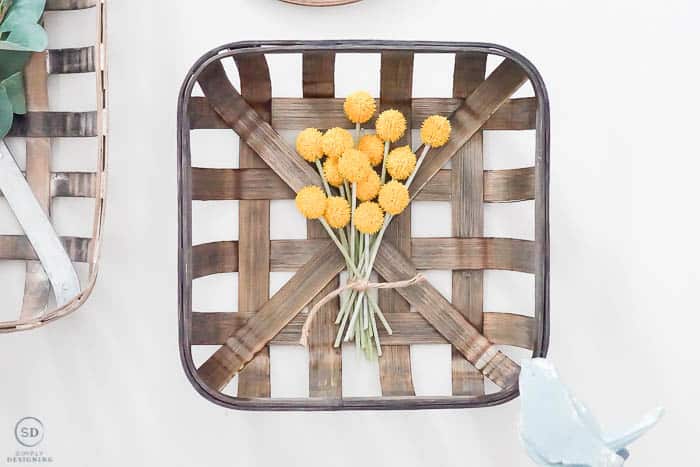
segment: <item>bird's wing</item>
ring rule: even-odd
[[[593,415],[589,408],[582,402],[572,395],[571,398],[572,403],[579,417],[584,425],[595,434],[602,437],[602,430],[598,422]]]
[[[621,450],[636,440],[644,434],[660,420],[664,411],[662,408],[657,408],[649,413],[635,426],[623,433],[607,434],[604,437],[605,442],[608,447],[614,451]]]

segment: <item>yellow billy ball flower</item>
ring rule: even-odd
[[[352,94],[347,97],[344,103],[344,112],[348,119],[354,123],[364,123],[371,119],[376,110],[376,104],[374,98],[368,93],[364,91],[360,91]]]
[[[331,158],[327,158],[323,165],[323,169],[324,175],[328,183],[332,186],[336,187],[340,187],[343,183],[344,179],[340,173],[338,167],[338,160]]]
[[[378,200],[381,207],[388,213],[394,215],[398,215],[408,206],[410,199],[408,190],[405,185],[395,180],[394,179],[381,187]]]
[[[349,203],[345,198],[338,196],[329,197],[324,216],[329,225],[333,228],[343,228],[350,222],[351,214],[351,209]]]
[[[378,203],[369,201],[371,202],[362,202],[355,210],[354,224],[358,231],[364,234],[373,234],[378,232],[381,228],[384,221],[384,214]]]
[[[344,129],[340,128],[331,128],[322,136],[322,147],[324,154],[331,158],[338,158],[347,150],[353,148],[354,142],[351,133]]]
[[[367,155],[360,151],[355,149],[347,149],[339,159],[338,166],[340,174],[348,181],[354,183],[362,181],[366,179],[372,169],[371,168]]]
[[[377,119],[375,127],[377,135],[384,141],[395,142],[399,140],[405,133],[407,126],[406,119],[402,113],[394,109],[390,109],[381,113]]]
[[[307,162],[315,162],[323,157],[322,139],[323,135],[320,131],[314,128],[308,128],[299,133],[296,140],[296,150]]]
[[[378,195],[381,184],[381,180],[378,174],[374,170],[370,170],[368,177],[363,181],[362,181],[357,184],[357,190],[356,194],[357,198],[361,201],[368,201],[373,199]]]
[[[323,216],[326,209],[327,200],[326,196],[320,187],[312,185],[303,188],[298,192],[295,201],[297,209],[308,219],[317,219]]]
[[[446,144],[449,139],[451,131],[451,124],[447,118],[437,115],[429,116],[423,123],[420,132],[423,143],[429,146],[437,148]]]
[[[363,152],[368,156],[372,166],[376,166],[382,163],[384,152],[384,144],[380,138],[376,135],[372,134],[370,135],[366,135],[361,138],[358,145],[358,149]]]
[[[407,145],[393,150],[387,155],[386,166],[387,171],[392,178],[399,180],[407,179],[411,174],[415,168],[416,164],[416,156]]]

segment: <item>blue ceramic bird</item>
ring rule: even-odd
[[[658,422],[663,413],[663,409],[659,408],[651,412],[639,423],[625,432],[617,434],[604,433],[589,409],[574,397],[561,382],[554,366],[545,359],[524,360],[521,367],[520,390],[522,403],[520,427],[521,439],[530,457],[538,464],[544,466],[607,467],[621,467],[630,455],[626,447],[645,433]]]

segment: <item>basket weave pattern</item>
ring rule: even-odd
[[[194,66],[183,87],[179,110],[180,215],[180,323],[181,353],[187,374],[197,389],[210,400],[229,407],[248,409],[379,409],[488,406],[516,397],[519,366],[495,347],[509,345],[532,350],[535,357],[546,355],[548,337],[548,106],[545,89],[535,69],[520,55],[496,45],[344,41],[332,42],[241,43],[225,46],[206,55]],[[428,281],[405,289],[380,291],[379,303],[394,331],[393,335],[382,334],[384,354],[379,360],[382,397],[342,397],[341,350],[333,348],[338,299],[326,304],[313,322],[309,340],[309,399],[270,398],[270,371],[269,344],[298,345],[305,308],[336,288],[345,263],[317,222],[308,222],[308,240],[270,240],[270,200],[289,199],[306,184],[320,185],[320,178],[276,132],[307,128],[350,127],[334,90],[335,55],[347,52],[381,54],[379,110],[394,108],[403,112],[414,129],[431,113],[450,117],[454,134],[447,145],[430,153],[411,186],[412,200],[450,201],[452,205],[452,238],[412,238],[410,209],[393,221],[378,255],[375,270],[386,282],[411,278],[418,270],[437,269],[453,271],[451,304]],[[535,275],[535,317],[483,311],[483,271],[487,269],[511,270]],[[410,344],[450,343],[453,347],[452,366],[453,395],[448,397],[416,396],[412,382]],[[536,165],[525,169],[483,170],[483,130],[533,130],[537,132]],[[239,200],[239,240],[191,245],[192,201]],[[509,202],[535,200],[535,241],[483,237],[483,203]],[[230,128],[240,136],[240,163],[237,169],[192,168],[189,137],[192,130]],[[416,53],[454,54],[453,98],[412,98],[413,64]],[[212,274],[238,272],[238,313],[205,313],[192,310],[192,281]],[[266,53],[301,53],[303,60],[303,98],[273,98]],[[295,271],[295,275],[273,297],[268,296],[270,271]],[[192,361],[191,346],[216,344],[221,348],[197,369]],[[240,76],[240,90],[234,89],[221,63],[232,56]],[[530,98],[510,98],[529,79],[537,96]],[[486,77],[486,58],[491,53],[506,59]],[[239,380],[236,398],[220,392],[236,374]],[[503,390],[487,395],[483,378],[492,380]],[[204,91],[204,98],[191,95],[195,83]],[[400,144],[411,144],[409,131]]]

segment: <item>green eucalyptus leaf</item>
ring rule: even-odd
[[[18,114],[24,114],[27,112],[24,85],[24,76],[22,72],[18,72],[1,82],[0,85],[4,86],[6,92],[11,104],[13,113]]]
[[[23,52],[0,50],[0,81],[1,81],[18,72],[23,71],[24,67],[30,56],[29,52],[21,51]]]
[[[0,84],[0,139],[4,138],[8,134],[13,122],[13,116],[12,105],[10,101],[9,97],[4,86]]]
[[[33,23],[25,23],[12,29],[4,41],[0,41],[0,49],[6,50],[23,51],[30,51],[39,52],[45,50],[48,44],[48,37],[45,30],[39,24]]]
[[[6,15],[0,24],[0,50],[21,51],[41,51],[47,48],[48,42],[48,38],[44,29],[38,24],[45,6],[45,0],[14,0],[7,11]]]

